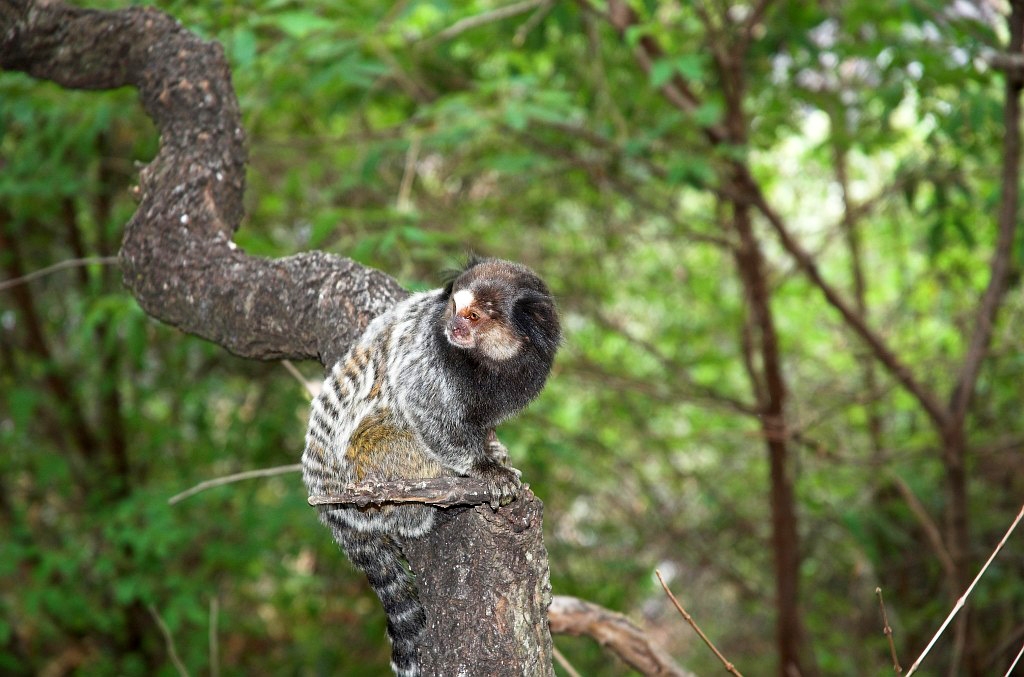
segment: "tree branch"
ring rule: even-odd
[[[558,595],[553,597],[548,615],[552,633],[590,637],[612,652],[631,667],[646,675],[665,675],[671,677],[694,677],[693,673],[682,669],[664,652],[653,644],[650,638],[644,631],[623,615],[574,597]]]
[[[601,14],[621,36],[625,36],[627,29],[638,25],[639,19],[635,11],[624,0],[609,0],[607,14],[602,14],[587,0],[580,0],[584,9]],[[670,103],[686,113],[694,113],[702,103],[683,78],[677,74],[660,87],[661,92]],[[664,57],[664,51],[650,35],[643,35],[634,49],[634,56],[644,73],[649,75],[654,63]],[[719,125],[703,125],[701,129],[712,144],[719,144],[729,139],[726,130]]]
[[[442,507],[488,504],[495,498],[485,481],[467,477],[440,477],[428,479],[408,479],[385,481],[365,481],[344,486],[337,494],[309,496],[308,502],[311,506],[330,505],[342,505],[363,508],[388,504],[418,503]],[[524,486],[523,491],[528,490],[529,486]]]
[[[218,43],[204,42],[168,16],[152,8],[130,8],[112,13],[83,9],[57,2],[33,3],[28,0],[6,0],[0,9],[0,66],[78,89],[110,89],[128,85],[137,87],[143,106],[160,130],[160,152],[140,175],[140,206],[126,228],[120,256],[125,283],[148,315],[216,343],[241,356],[260,359],[282,358],[319,359],[327,365],[337,360],[370,320],[406,294],[391,277],[345,259],[316,251],[278,259],[248,256],[230,240],[241,219],[246,155],[240,115],[223,50]]]
[[[822,293],[829,304],[838,311],[846,323],[868,346],[875,357],[904,388],[915,397],[932,420],[940,427],[944,427],[948,418],[948,414],[932,390],[916,379],[911,370],[867,323],[865,319],[850,304],[841,293],[825,280],[814,259],[794,238],[779,215],[768,203],[758,183],[749,173],[749,168],[741,166],[754,204],[772,227],[784,248],[793,258],[808,278]]]
[[[54,272],[66,269],[91,265],[106,265],[119,263],[117,257],[99,256],[68,259],[14,278],[0,281],[0,291],[8,289],[41,278]]]
[[[168,504],[173,505],[187,498],[209,489],[249,479],[262,478],[291,473],[301,472],[301,463],[246,471],[244,471],[221,477],[213,478],[199,483],[192,487],[173,496],[168,499]]]
[[[990,265],[990,278],[979,304],[973,323],[974,330],[959,374],[950,399],[951,419],[961,426],[975,389],[975,385],[982,363],[987,355],[997,315],[1009,282],[1019,210],[1021,137],[1020,124],[1021,113],[1020,98],[1024,82],[1024,72],[1018,69],[1005,71],[1005,81],[1003,155],[997,241]],[[1018,1],[1012,2],[1011,16],[1008,22],[1011,32],[1008,55],[1024,58],[1021,53],[1024,46],[1024,6]]]
[[[524,0],[461,19],[427,41],[432,43],[451,39],[467,31],[481,26],[528,12],[545,4],[549,0]]]

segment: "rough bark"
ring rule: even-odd
[[[359,508],[387,504],[418,503],[443,507],[488,504],[501,498],[491,493],[489,483],[479,479],[462,477],[440,477],[428,479],[381,481],[368,480],[342,487],[340,493],[335,494],[310,496],[307,501],[311,506],[322,505],[346,505]]]
[[[141,104],[160,130],[160,152],[140,174],[139,207],[126,227],[120,253],[125,285],[149,315],[218,344],[239,356],[260,359],[317,359],[326,366],[336,361],[369,321],[407,293],[390,277],[344,258],[315,251],[277,259],[249,256],[231,241],[243,215],[245,147],[238,106],[221,45],[202,41],[171,18],[151,8],[133,8],[115,12],[87,10],[55,2],[0,0],[0,66],[78,89],[138,88]],[[541,503],[531,495],[494,513],[488,506],[453,514],[442,527],[416,544],[409,555],[430,620],[425,639],[424,674],[553,674],[546,611],[550,597],[547,559],[541,536]],[[493,655],[502,667],[496,672],[479,661]],[[300,431],[296,431],[296,449],[301,448]]]
[[[547,554],[541,537],[542,503],[528,490],[509,506],[494,512],[488,505],[450,509],[429,537],[406,546],[406,554],[416,574],[421,597],[428,611],[427,639],[419,651],[423,674],[450,677],[469,675],[492,675],[496,677],[553,676],[552,647],[546,612],[551,600]]]

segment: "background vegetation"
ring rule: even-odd
[[[545,276],[558,296],[568,336],[549,387],[526,414],[500,431],[518,466],[544,502],[554,590],[629,613],[690,669],[705,674],[722,669],[667,605],[651,573],[656,566],[722,651],[749,676],[796,666],[804,675],[880,673],[892,669],[873,590],[883,587],[900,657],[916,656],[1015,515],[1024,494],[1023,301],[1014,166],[1020,70],[1000,71],[999,52],[1020,49],[1020,10],[984,2],[548,2],[306,2],[265,0],[258,2],[158,2],[159,7],[226,48],[250,138],[249,215],[235,241],[249,252],[277,256],[319,247],[388,271],[408,287],[427,287],[469,250],[524,261]],[[316,522],[296,473],[232,484],[168,505],[167,498],[207,478],[298,462],[309,397],[282,365],[247,362],[150,320],[121,288],[115,264],[72,267],[0,292],[0,673],[174,675],[158,617],[191,674],[385,674],[387,650],[378,602]],[[75,93],[13,73],[0,73],[0,267],[8,280],[65,259],[114,256],[133,203],[128,188],[157,141],[132,92]],[[1002,674],[1024,641],[1024,540],[1012,541],[970,599],[970,619],[941,640],[928,662],[952,674]],[[560,638],[555,643],[584,675],[625,674],[587,640]],[[318,366],[297,365],[307,378],[319,379]]]

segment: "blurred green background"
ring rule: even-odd
[[[689,669],[708,675],[722,668],[667,603],[652,573],[659,567],[689,612],[748,677],[777,671],[769,461],[755,396],[764,367],[736,252],[729,168],[744,163],[830,283],[844,294],[922,383],[946,399],[963,359],[994,249],[1004,131],[1002,78],[984,59],[1008,40],[1003,16],[985,4],[931,2],[769,2],[736,71],[723,70],[714,50],[733,44],[754,7],[741,3],[633,2],[633,26],[616,32],[601,2],[534,2],[499,20],[492,0],[317,3],[288,0],[156,3],[190,29],[225,46],[251,146],[246,218],[234,240],[248,252],[277,257],[318,247],[382,269],[410,288],[430,287],[469,251],[520,260],[544,275],[558,298],[568,336],[548,387],[527,412],[498,431],[544,505],[553,589],[627,613]],[[162,619],[191,675],[386,675],[388,651],[379,603],[317,522],[296,473],[217,487],[170,506],[166,499],[202,480],[299,461],[309,395],[281,364],[248,362],[147,318],[122,287],[116,264],[64,269],[0,293],[0,674],[177,675],[156,619]],[[917,400],[889,375],[754,213],[786,389],[784,449],[793,479],[805,674],[882,674],[892,669],[874,590],[881,585],[905,667],[940,624],[953,602],[929,525],[945,535],[949,493],[939,435]],[[158,138],[131,90],[76,93],[8,71],[0,74],[0,280],[13,278],[66,259],[116,255],[139,165],[154,154]],[[1020,237],[1010,257],[1013,272],[967,419],[968,573],[972,576],[1017,512],[1024,492],[1024,335]],[[1024,640],[1024,534],[1017,534],[970,598],[974,632],[959,646],[948,632],[928,660],[944,667],[964,652],[987,674],[1001,674]],[[555,638],[560,651],[585,676],[632,674],[586,639]],[[729,124],[739,109],[743,143],[712,143],[702,129]],[[661,89],[683,77],[700,103],[684,112]],[[647,39],[663,52],[645,71],[636,57]],[[319,364],[296,365],[307,378],[320,379]]]

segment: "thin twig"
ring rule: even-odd
[[[302,384],[311,397],[317,397],[321,389],[321,382],[306,379],[290,360],[285,359],[281,361],[286,370],[298,381]]]
[[[920,524],[939,561],[948,580],[955,580],[956,567],[950,554],[944,543],[940,530],[916,495],[911,488],[899,475],[893,474],[892,478],[893,482],[909,508]]]
[[[518,47],[523,45],[527,36],[536,26],[540,24],[547,15],[551,12],[555,5],[555,0],[543,0],[540,6],[517,30],[513,38],[513,44]]]
[[[959,598],[953,608],[921,654],[913,664],[907,673],[907,677],[911,677],[951,621],[965,604],[967,598],[971,593],[978,582],[1024,516],[1024,505],[1000,541],[963,595]]]
[[[548,0],[523,0],[523,1],[515,3],[479,14],[461,19],[427,40],[431,42],[449,40],[465,32],[489,23],[498,21],[527,12],[544,4]]]
[[[177,653],[174,641],[169,629],[159,614],[154,606],[150,604],[147,608],[156,623],[161,634],[164,638],[169,657],[181,677],[190,677],[190,675]]]
[[[689,613],[682,607],[665,582],[659,570],[655,570],[656,575],[666,594],[683,617],[697,633],[704,642],[714,653],[725,666],[726,671],[738,677],[742,677],[742,675],[734,665],[729,661],[725,657],[715,646],[700,628]]]
[[[553,655],[555,659],[568,674],[572,677],[581,677],[580,673],[575,669],[558,649],[559,648],[553,646]]]
[[[396,202],[397,211],[406,212],[411,211],[410,200],[411,191],[420,149],[420,137],[416,134],[412,138],[406,154],[403,173]]]
[[[1024,653],[1024,644],[1021,648],[1017,654],[1014,660],[1009,667],[1005,673],[1004,677],[1008,677],[1012,674],[1015,667],[1021,658]]]
[[[894,671],[898,674],[902,673],[902,668],[899,662],[893,638],[893,632],[888,620],[881,587],[876,587],[875,592],[878,598],[883,622],[883,632],[887,637],[893,663]]]
[[[7,280],[0,281],[0,291],[8,289],[31,281],[45,276],[51,273],[70,268],[92,265],[108,265],[117,264],[120,260],[115,256],[104,256],[100,257],[91,257],[68,259],[32,272],[25,275]]]
[[[219,598],[215,594],[210,601],[208,641],[209,649],[210,673],[211,677],[219,677],[220,673],[219,656],[218,626],[219,610]]]
[[[301,471],[301,464],[286,465],[262,469],[245,471],[226,476],[203,481],[189,489],[179,493],[168,499],[168,504],[173,505],[191,496],[208,489],[248,479],[268,477]]]

